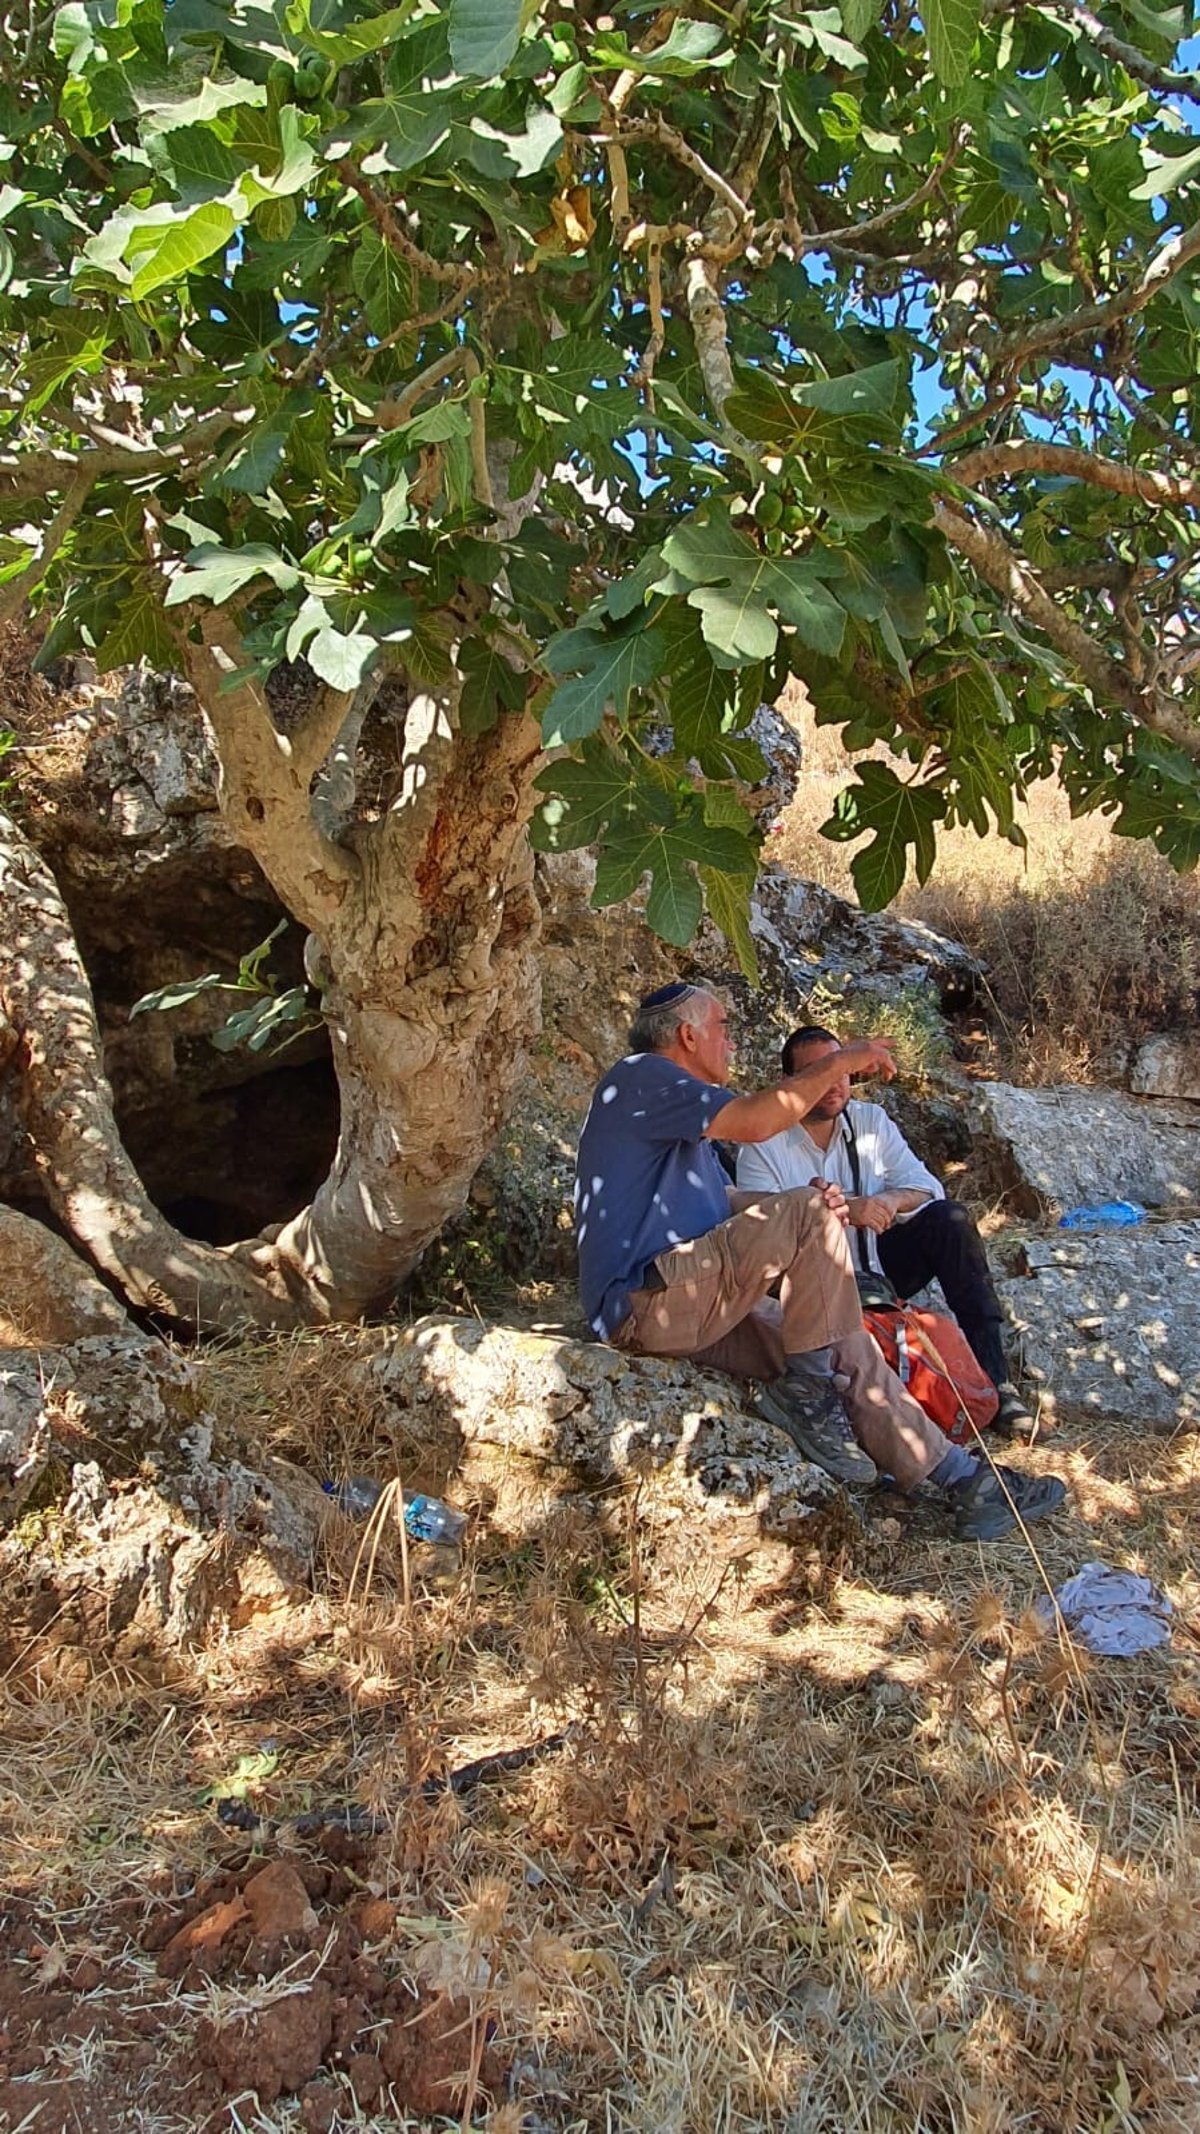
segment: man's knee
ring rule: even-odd
[[[946,1231],[974,1232],[976,1227],[974,1221],[967,1208],[956,1200],[947,1198],[932,1201],[918,1211],[917,1217],[927,1228]]]
[[[964,1277],[990,1279],[986,1251],[974,1218],[963,1204],[951,1199],[932,1203],[918,1213],[924,1229],[923,1246],[929,1252],[938,1271],[953,1279],[957,1272]]]
[[[739,1228],[739,1234],[754,1241],[771,1239],[778,1250],[812,1235],[821,1215],[825,1214],[824,1204],[818,1192],[809,1186],[762,1194],[731,1219]]]

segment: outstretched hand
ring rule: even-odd
[[[895,1078],[897,1070],[893,1052],[893,1040],[877,1037],[854,1040],[841,1048],[839,1063],[845,1072],[851,1076],[870,1076],[889,1081]]]

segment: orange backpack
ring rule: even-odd
[[[873,1336],[885,1360],[923,1410],[954,1443],[971,1444],[976,1433],[995,1421],[1000,1398],[956,1322],[939,1313],[903,1304],[886,1277],[872,1271],[866,1238],[860,1231],[856,1241],[860,1265],[857,1277],[865,1327]],[[843,1115],[846,1144],[855,1195],[862,1193],[861,1165],[853,1121],[848,1112]]]
[[[886,1361],[921,1407],[953,1443],[972,1443],[976,1432],[984,1429],[996,1418],[999,1396],[956,1323],[940,1314],[897,1303],[883,1307],[863,1308],[864,1325],[873,1336]]]

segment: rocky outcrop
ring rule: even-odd
[[[1193,1100],[1200,1099],[1200,1042],[1185,1033],[1162,1032],[1147,1039],[1137,1049],[1130,1069],[1129,1087],[1137,1095],[1159,1098]]]
[[[808,993],[821,978],[837,980],[884,998],[915,987],[930,988],[941,1001],[946,995],[962,1001],[974,995],[983,972],[971,952],[916,920],[901,920],[888,913],[864,913],[849,900],[816,883],[800,881],[778,865],[768,864],[759,875],[751,927],[766,967],[766,982],[791,997]]]
[[[1058,1214],[1080,1204],[1119,1198],[1138,1202],[1148,1208],[1180,1208],[1200,1201],[1200,1106],[1142,1100],[1105,1089],[1076,1087],[1020,1088],[1000,1083],[975,1084],[973,1108],[977,1130],[986,1145],[976,1152],[981,1165],[990,1164],[997,1189],[1009,1194],[1018,1208],[1035,1214],[1045,1207]]]
[[[309,1599],[321,1533],[334,1514],[317,1478],[217,1430],[205,1397],[206,1360],[187,1361],[154,1340],[135,1335],[91,1337],[55,1351],[0,1352],[0,1529],[0,1572],[16,1618],[35,1626],[53,1613],[67,1642],[86,1641],[98,1623],[123,1653],[187,1644],[256,1618],[266,1625]],[[813,1516],[825,1510],[855,1528],[836,1487],[777,1431],[749,1414],[733,1381],[677,1363],[632,1358],[588,1341],[440,1314],[397,1336],[376,1329],[338,1342],[339,1384],[389,1447],[380,1480],[400,1469],[406,1486],[440,1489],[481,1511],[493,1532],[528,1539],[567,1500],[598,1517],[615,1484],[637,1479],[643,1507],[662,1523],[700,1517],[784,1540],[821,1535]]]
[[[983,972],[971,953],[919,923],[863,912],[847,899],[815,883],[801,881],[773,863],[761,870],[752,898],[750,923],[759,961],[759,983],[752,988],[734,964],[727,942],[708,921],[681,963],[685,975],[702,975],[726,989],[732,1004],[741,1074],[762,1080],[777,1074],[780,1041],[798,1022],[839,1020],[832,1002],[903,1005],[909,1017],[937,1027],[943,1014],[969,1003],[979,988]]]
[[[1026,1241],[1022,1256],[1023,1272],[1001,1280],[1000,1294],[1020,1335],[1026,1371],[1060,1416],[1074,1422],[1106,1417],[1158,1432],[1200,1428],[1200,1222],[1168,1222],[1092,1234],[1069,1232]]]
[[[150,1338],[132,1333],[91,1336],[56,1350],[0,1352],[0,1522],[11,1530],[0,1542],[0,1570],[12,1608],[36,1621],[51,1608],[85,1637],[94,1622],[132,1648],[144,1642],[171,1646],[289,1607],[307,1595],[317,1539],[329,1506],[316,1482],[284,1461],[257,1458],[237,1443],[214,1444],[214,1423],[204,1404],[201,1369]],[[21,1516],[37,1507],[36,1529],[26,1533]]]
[[[597,1343],[450,1316],[431,1316],[389,1342],[361,1367],[372,1390],[395,1411],[398,1431],[430,1454],[437,1448],[444,1472],[453,1472],[456,1487],[478,1495],[491,1505],[493,1520],[517,1533],[528,1530],[553,1500],[584,1487],[602,1491],[634,1475],[642,1478],[661,1516],[756,1516],[765,1530],[785,1534],[799,1530],[813,1510],[838,1493],[828,1477],[799,1455],[784,1434],[747,1413],[735,1382],[681,1362],[633,1357]]]
[[[36,1358],[18,1351],[0,1350],[0,1520],[15,1516],[23,1508],[45,1470],[50,1458],[51,1428],[46,1392]]]

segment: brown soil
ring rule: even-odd
[[[393,1906],[363,1893],[361,1871],[305,1858],[295,1863],[244,1861],[201,1883],[184,1902],[149,1900],[150,1919],[119,1953],[109,1945],[75,1959],[69,1940],[48,1939],[46,1919],[23,1901],[0,1911],[0,2127],[110,2134],[142,2127],[155,2112],[210,2134],[241,2124],[233,2103],[253,2098],[262,2110],[284,2097],[298,2097],[304,2127],[320,2134],[357,2107],[368,2113],[383,2101],[390,2112],[443,2115],[486,2110],[502,2086],[506,2068],[486,2037],[489,2024],[466,2001],[419,1984],[404,1966]],[[109,1925],[129,1933],[118,1906],[109,1906]],[[164,2017],[162,1981],[172,1981],[171,2016]]]

